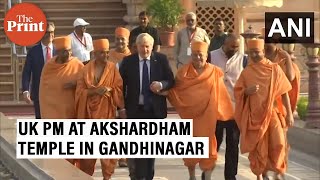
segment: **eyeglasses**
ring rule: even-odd
[[[51,34],[55,32],[53,31],[46,31],[47,34]]]

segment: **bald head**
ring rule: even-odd
[[[277,49],[277,47],[275,43],[265,43],[264,46],[265,51],[265,55],[269,60],[273,61],[274,59],[274,55]]]
[[[235,53],[239,51],[240,41],[239,36],[237,36],[234,34],[228,34],[225,40],[222,48],[225,53],[229,59],[230,58],[235,54]]]
[[[224,42],[224,44],[227,44],[231,42],[238,42],[236,41],[240,42],[239,36],[236,35],[232,33],[228,34]]]

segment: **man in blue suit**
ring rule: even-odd
[[[25,64],[23,69],[22,78],[22,82],[23,96],[25,101],[29,104],[33,102],[35,113],[36,119],[41,119],[40,109],[39,102],[39,88],[40,78],[43,66],[48,61],[54,56],[54,49],[52,43],[54,36],[55,25],[51,22],[48,21],[47,30],[40,43],[34,46],[28,51]],[[30,88],[32,93],[30,95]],[[31,83],[31,87],[30,86]]]
[[[125,105],[125,108],[118,110],[126,112],[127,118],[130,119],[163,119],[167,117],[167,104],[166,97],[161,95],[160,93],[173,87],[174,83],[174,76],[170,66],[166,55],[156,52],[152,52],[154,41],[153,37],[147,33],[142,33],[136,37],[137,52],[124,58],[121,66],[119,70],[123,80],[123,89]],[[129,171],[131,180],[152,180],[154,176],[155,158],[138,158],[136,159],[128,159]]]

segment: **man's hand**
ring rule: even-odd
[[[106,93],[110,94],[110,93],[112,90],[112,88],[108,87],[101,87],[96,89],[96,93],[102,96],[103,95]]]
[[[294,123],[294,119],[292,113],[288,113],[286,117],[286,122],[288,126],[288,127],[292,127]]]
[[[259,89],[259,85],[256,85],[246,88],[244,93],[246,94],[244,95],[248,95],[248,96],[256,93]]]
[[[88,96],[92,96],[98,93],[96,91],[98,90],[94,88],[90,88],[92,89],[88,89],[88,94],[87,92]]]
[[[96,89],[96,93],[102,96],[103,95],[104,95],[107,90],[107,88],[105,87],[100,87]]]
[[[88,96],[92,96],[96,94],[103,96],[106,92],[110,93],[112,90],[112,88],[108,87],[98,87],[100,88],[96,88],[88,89]]]
[[[160,82],[158,81],[153,81],[150,86],[150,90],[154,93],[156,93],[160,92],[161,89],[162,91],[162,86]]]
[[[120,119],[121,118],[122,119],[126,119],[127,118],[126,111],[125,109],[122,109],[118,111]]]
[[[24,100],[27,104],[31,104],[32,102],[31,98],[30,97],[30,93],[27,91],[26,90],[23,94]]]
[[[76,88],[76,81],[71,81],[69,82],[64,84],[64,89],[72,89]]]
[[[280,57],[284,58],[286,61],[287,62],[291,62],[292,61],[291,58],[290,54],[284,50],[281,50],[280,53]]]
[[[168,96],[169,92],[170,91],[161,91],[163,92],[159,92],[156,94],[163,96]]]
[[[110,87],[106,87],[106,90],[109,92],[113,91],[112,90],[112,88]]]

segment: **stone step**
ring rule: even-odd
[[[10,92],[8,91],[13,92],[14,90],[14,82],[0,82],[0,92]]]
[[[0,44],[2,44],[6,43],[6,36],[4,35],[0,35]]]
[[[14,99],[14,91],[0,91],[0,101],[13,101]]]
[[[28,104],[21,99],[22,100],[16,101],[2,101],[0,102],[0,106],[1,112],[6,113],[12,113],[27,114],[34,113],[33,105],[32,104]]]
[[[0,54],[0,59],[1,61],[0,62],[3,63],[11,63],[11,55],[9,54]]]
[[[96,7],[103,8],[126,8],[125,4],[121,3],[121,1],[117,0],[112,1],[100,0],[92,0],[88,1],[82,0],[74,1],[72,0],[60,1],[46,0],[48,1],[38,0],[24,0],[24,2],[29,2],[35,4],[42,9],[70,9],[75,7],[78,8],[98,8]]]
[[[124,24],[122,17],[80,17],[82,18],[89,23],[91,24],[89,25],[109,25],[120,26]],[[76,18],[79,18],[77,17],[50,17],[46,20],[54,22],[55,26],[73,26],[73,23]],[[89,26],[88,26],[89,28],[91,27]]]
[[[8,72],[6,73],[11,72],[12,72],[11,65],[11,63],[6,63],[0,62],[0,72]]]
[[[5,16],[5,11],[2,7],[0,10],[0,18],[4,18]]]
[[[110,47],[114,47],[114,44],[115,36],[112,32],[112,34],[107,33],[109,34],[95,34],[91,35],[93,39],[93,40],[98,39],[102,39],[106,38],[108,39],[110,43]]]
[[[8,44],[0,44],[0,55],[10,55],[11,53],[11,46]]]
[[[0,44],[0,55],[11,55],[11,43],[7,42],[3,44]]]
[[[104,35],[110,34],[108,35],[113,34],[116,27],[117,26],[111,25],[91,25],[87,28],[86,32],[92,35],[98,34],[101,35],[106,34]],[[68,35],[74,31],[74,30],[73,26],[56,26],[56,32],[55,36],[64,35]]]
[[[107,3],[111,2],[115,2],[122,3],[123,0],[93,0],[94,1],[102,1]],[[25,3],[25,1],[32,2],[38,1],[39,3],[39,1],[43,2],[54,1],[52,0],[23,0]],[[75,2],[75,3],[80,0],[55,0],[55,1],[63,3],[63,2],[68,1]],[[83,1],[85,0],[81,0],[79,1]],[[93,1],[91,0],[89,0],[91,1]]]
[[[5,44],[6,42],[6,36],[4,30],[3,26],[2,28],[3,24],[3,20],[1,21],[0,19],[0,44]],[[1,19],[3,19],[2,17]]]
[[[123,17],[126,13],[126,9],[124,8],[75,8],[71,9],[43,9],[47,17],[47,18],[56,17],[82,17],[84,13],[86,16],[97,17],[102,17],[100,16],[109,17]]]
[[[12,72],[0,72],[0,82],[14,82],[14,73]]]

